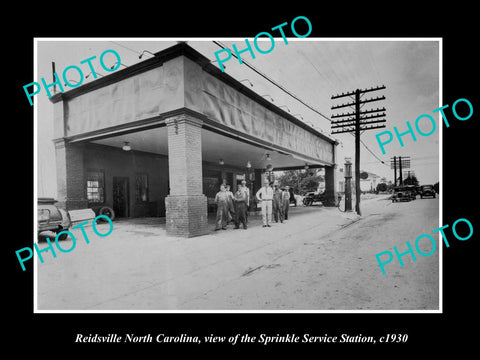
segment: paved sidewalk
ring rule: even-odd
[[[104,238],[95,235],[92,228],[86,228],[90,243],[86,244],[79,229],[73,230],[76,240],[76,247],[69,253],[56,252],[58,257],[54,258],[48,253],[44,253],[45,264],[38,261],[38,295],[37,302],[39,310],[198,310],[188,305],[192,300],[243,276],[247,276],[258,269],[276,266],[276,261],[294,251],[304,242],[304,236],[314,234],[319,239],[359,219],[355,213],[341,213],[338,208],[314,207],[290,207],[290,219],[284,223],[274,223],[271,228],[261,228],[261,215],[250,216],[248,229],[234,230],[231,224],[227,230],[213,231],[213,219],[208,219],[213,232],[205,236],[185,239],[166,236],[163,218],[132,219],[115,221],[112,233]],[[103,224],[98,226],[99,232],[107,232],[109,224]],[[70,238],[60,244],[66,249],[72,246]],[[46,247],[45,242],[39,244],[40,249]]]

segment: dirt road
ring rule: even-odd
[[[188,308],[214,308],[324,310],[354,310],[358,309],[373,310],[404,310],[439,309],[439,265],[438,236],[434,236],[437,241],[437,250],[431,256],[425,257],[417,255],[417,261],[413,262],[411,255],[402,257],[405,267],[401,267],[396,259],[384,267],[387,273],[383,276],[374,254],[387,250],[393,251],[393,246],[397,246],[399,253],[408,250],[405,243],[407,239],[413,245],[416,238],[422,234],[431,234],[432,230],[438,228],[438,199],[426,199],[393,204],[389,201],[372,199],[361,206],[364,216],[358,221],[344,227],[334,232],[319,237],[316,227],[301,234],[303,241],[294,251],[278,255],[274,262],[264,264],[239,278],[207,293],[184,304]],[[421,242],[421,247],[426,254],[431,249],[430,244]]]
[[[259,217],[251,217],[249,229],[220,231],[199,238],[183,239],[166,237],[164,227],[159,226],[156,219],[116,222],[112,234],[104,238],[96,238],[91,229],[86,229],[91,241],[88,245],[77,239],[77,247],[69,253],[61,253],[55,258],[46,258],[45,264],[38,264],[38,292],[37,301],[39,309],[95,310],[275,310],[438,309],[438,250],[429,257],[419,257],[415,263],[406,255],[403,268],[395,261],[385,266],[387,273],[383,276],[374,255],[397,246],[399,250],[406,249],[405,241],[414,241],[419,234],[429,233],[438,226],[438,199],[426,199],[393,204],[382,196],[362,202],[363,217],[359,219],[354,213],[341,213],[335,208],[292,208],[290,220],[284,224],[275,224],[270,228],[261,228]]]

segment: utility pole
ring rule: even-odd
[[[400,180],[400,186],[403,186],[403,182],[402,167],[402,159],[400,155],[399,158],[399,164]]]
[[[361,191],[360,184],[360,114],[360,91],[358,88],[355,92],[355,153],[355,194],[356,198],[355,209],[358,215],[361,215],[360,204]]]
[[[335,95],[331,97],[332,100],[344,97],[349,97],[353,99],[353,102],[330,107],[332,110],[347,107],[354,107],[354,112],[331,115],[332,118],[343,118],[339,120],[331,122],[331,128],[335,129],[339,128],[339,130],[333,130],[331,134],[350,132],[354,132],[355,136],[355,184],[356,200],[355,211],[361,216],[360,205],[360,197],[361,193],[360,184],[360,140],[361,132],[367,130],[386,127],[382,125],[377,124],[387,121],[384,119],[376,119],[381,117],[385,117],[385,108],[380,108],[361,111],[361,108],[364,104],[385,99],[385,96],[361,100],[362,95],[369,92],[385,89],[384,85],[361,90],[357,89],[354,91]]]
[[[399,180],[399,186],[403,186],[403,169],[410,168],[410,161],[411,161],[409,156],[398,157],[394,156],[392,161],[392,157],[391,159],[391,170],[393,167],[394,171],[394,176],[395,186],[397,186],[397,168],[398,166],[400,179]]]
[[[394,176],[394,185],[396,188],[397,184],[397,167],[396,156],[393,157],[394,161],[393,159]]]
[[[413,170],[410,170],[406,171],[404,176],[409,177],[411,178],[415,176],[415,171]]]

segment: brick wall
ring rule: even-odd
[[[174,236],[187,237],[191,237],[203,235],[209,232],[207,221],[207,198],[203,195],[188,195],[184,196],[180,195],[176,195],[172,196],[169,196],[165,199],[167,211],[166,212],[166,228],[167,234]]]
[[[201,124],[188,115],[180,115],[169,119],[167,124],[168,136],[170,187],[170,195],[197,195],[202,194],[202,165],[201,142]]]
[[[84,150],[82,145],[78,144],[69,144],[62,141],[55,142],[57,179],[57,198],[59,206],[68,210],[87,208],[87,203],[84,190],[84,164],[83,160]]]
[[[324,202],[324,206],[335,206],[336,204],[336,198],[337,194],[335,188],[335,168],[332,166],[326,166],[325,169],[325,189],[326,201]]]
[[[170,182],[170,194],[166,199],[166,226],[167,234],[174,236],[191,237],[208,233],[207,222],[207,197],[202,193],[203,180],[202,176],[201,121],[188,115],[179,115],[167,119],[169,172]]]
[[[89,170],[103,170],[104,174],[105,186],[104,193],[105,201],[102,205],[113,207],[113,177],[129,177],[129,213],[131,217],[154,216],[165,216],[165,198],[168,194],[168,160],[166,156],[146,153],[133,150],[127,152],[117,148],[94,144],[88,144],[85,149],[85,158],[84,162],[85,172]],[[135,173],[144,173],[148,174],[149,194],[149,202],[135,202]],[[85,192],[86,190],[86,181],[83,186]],[[90,206],[100,206],[95,204],[90,204]]]

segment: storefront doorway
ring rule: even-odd
[[[116,217],[120,218],[121,217],[129,217],[129,177],[113,177],[113,208]]]

